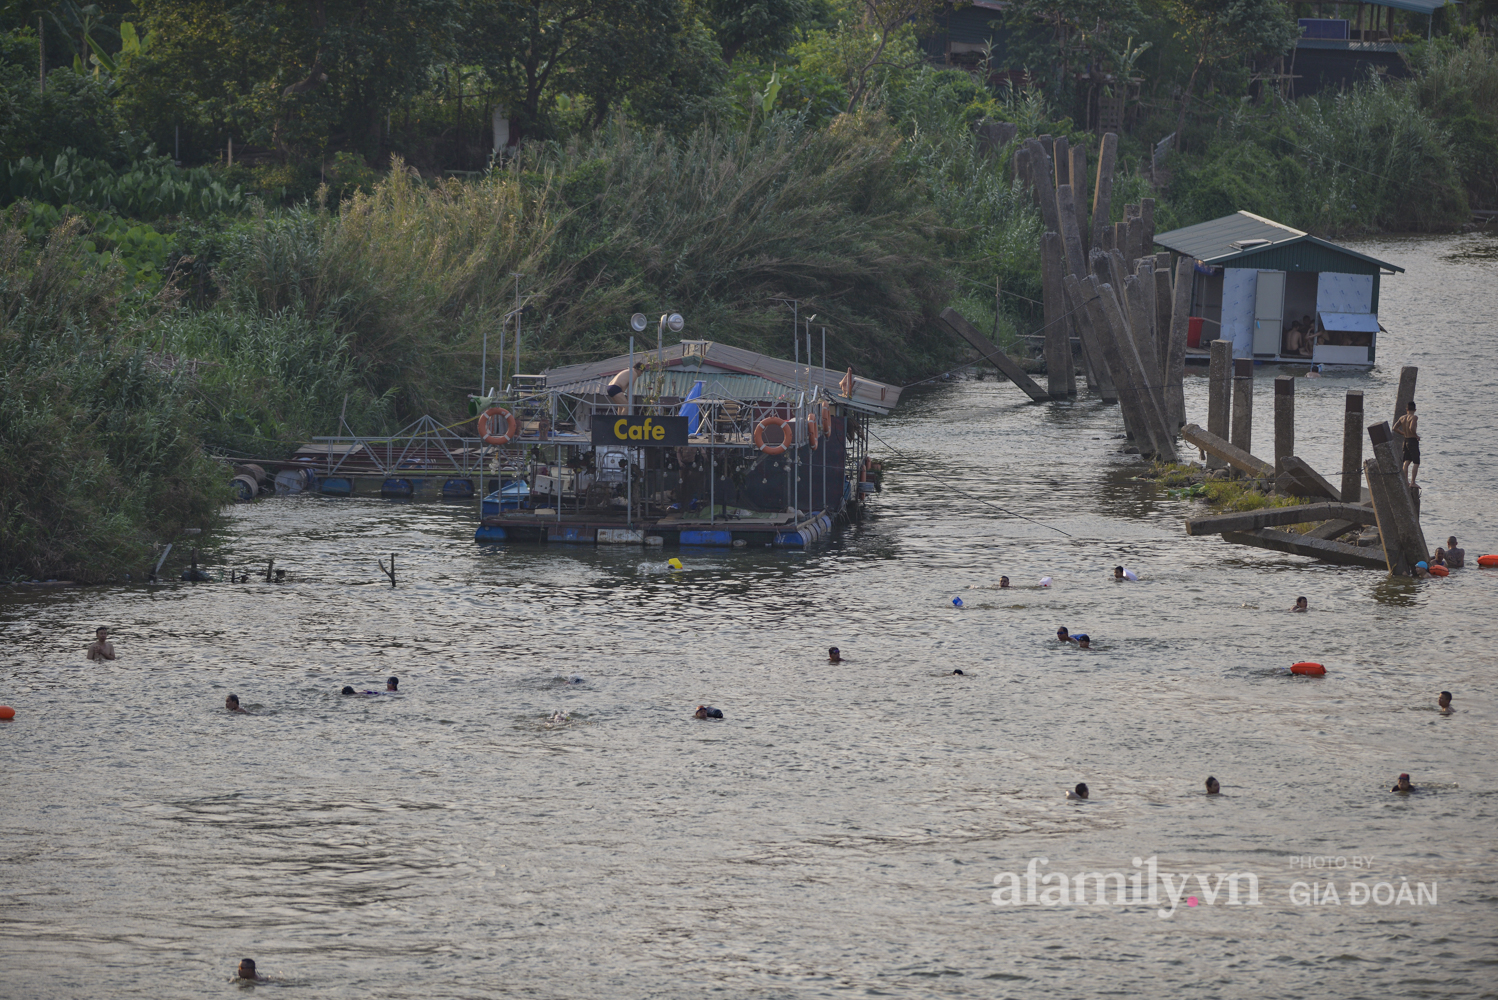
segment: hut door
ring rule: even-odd
[[[1259,271],[1257,277],[1254,332],[1252,349],[1254,355],[1277,356],[1280,352],[1283,323],[1286,274],[1281,271]]]

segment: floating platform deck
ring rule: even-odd
[[[587,545],[698,546],[724,548],[805,548],[830,534],[835,519],[825,511],[798,518],[752,518],[708,521],[704,519],[665,518],[653,521],[627,523],[622,513],[615,518],[602,513],[583,517],[564,515],[559,519],[553,511],[511,511],[484,517],[474,536],[477,542],[539,542]]]

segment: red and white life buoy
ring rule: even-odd
[[[776,415],[770,415],[763,418],[755,428],[753,434],[753,441],[756,448],[762,453],[768,456],[776,456],[784,454],[787,449],[787,444],[792,440],[793,426],[790,422]],[[768,426],[779,427],[782,433],[782,443],[778,445],[766,445],[764,438],[764,429]]]
[[[479,416],[477,432],[483,442],[490,445],[501,446],[507,444],[516,436],[518,429],[518,422],[513,414],[501,407],[490,407]],[[492,433],[495,421],[503,417],[506,430],[501,434]]]

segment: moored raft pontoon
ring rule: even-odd
[[[672,346],[515,378],[506,393],[475,400],[494,490],[483,501],[476,541],[804,548],[829,533],[840,514],[856,518],[880,482],[880,464],[869,458],[867,419],[888,413],[899,399],[899,387],[707,341],[688,340]]]

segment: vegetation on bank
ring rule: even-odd
[[[962,349],[931,322],[949,304],[1011,349],[1039,323],[1038,215],[1012,179],[1011,148],[983,149],[976,128],[982,120],[1015,122],[1021,138],[1048,133],[1096,149],[1088,124],[1098,95],[1076,70],[1088,65],[1127,80],[1126,126],[1113,206],[1155,196],[1160,230],[1245,208],[1321,233],[1450,227],[1498,196],[1498,61],[1477,4],[1409,55],[1414,75],[1290,103],[1250,87],[1248,67],[1276,31],[1233,35],[1197,0],[1035,0],[1010,7],[1027,25],[1001,63],[941,70],[926,63],[918,29],[939,5],[925,0],[642,0],[599,6],[550,36],[516,12],[559,7],[560,0],[525,5],[403,0],[381,5],[301,5],[147,0],[45,7],[46,43],[36,38],[34,14],[0,5],[0,295],[6,407],[0,410],[0,573],[97,579],[143,568],[151,544],[214,518],[225,474],[203,454],[275,457],[343,419],[358,432],[386,432],[422,413],[461,418],[488,335],[489,385],[513,371],[513,356],[495,359],[501,329],[512,352],[518,272],[525,372],[623,351],[629,314],[681,310],[693,335],[783,355],[792,353],[790,298],[827,333],[829,364],[898,382],[955,366]],[[1296,12],[1277,0],[1235,5],[1279,24]],[[1152,146],[1183,122],[1180,145],[1151,173]],[[492,159],[495,111],[518,141]],[[533,55],[559,45],[544,67]]]

